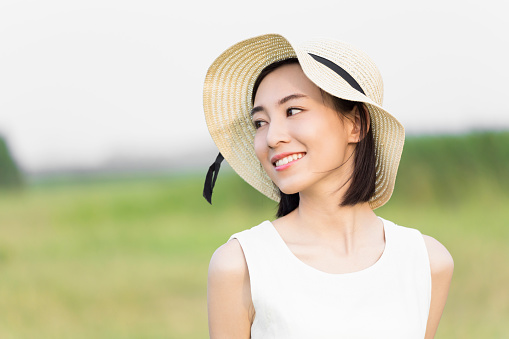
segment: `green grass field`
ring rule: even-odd
[[[229,171],[220,173],[214,195],[214,205],[210,206],[201,197],[204,173],[127,179],[67,181],[31,184],[23,192],[0,192],[0,338],[208,338],[206,307],[206,282],[208,262],[214,250],[236,232],[273,218],[276,206]],[[455,270],[448,302],[436,338],[509,338],[509,132],[463,136],[412,138],[407,141],[393,197],[387,205],[376,210],[377,214],[404,226],[413,227],[440,240],[455,258]]]

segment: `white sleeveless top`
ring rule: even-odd
[[[389,221],[379,218],[383,221],[386,243],[383,254],[375,264],[360,271],[342,274],[327,273],[314,268],[299,260],[290,250],[270,221],[266,221],[255,227],[232,235],[230,239],[236,238],[241,244],[249,270],[252,300],[255,308],[255,318],[251,328],[251,339],[269,339],[362,338],[380,338],[403,339],[424,338],[429,310],[431,293],[431,276],[428,255],[422,235],[418,230],[399,226]]]

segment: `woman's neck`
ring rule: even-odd
[[[361,203],[351,206],[340,206],[341,199],[336,196],[328,196],[324,195],[320,198],[315,195],[311,196],[301,193],[299,205],[296,209],[283,218],[286,220],[283,222],[306,238],[315,240],[324,244],[329,243],[345,243],[345,249],[354,249],[357,244],[361,243],[370,238],[376,233],[383,232],[381,223],[367,202]]]

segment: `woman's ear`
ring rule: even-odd
[[[366,135],[370,127],[370,117],[368,112],[364,104],[358,104],[360,105],[355,105],[350,114],[351,127],[350,132],[349,138],[349,142],[353,143],[357,143],[361,141]],[[364,128],[362,128],[362,124],[365,124]],[[363,115],[363,118],[360,116]]]
[[[362,141],[361,134],[361,122],[360,113],[357,105],[355,105],[349,115],[350,126],[349,127],[349,136],[348,141],[351,143],[358,143],[361,139]]]

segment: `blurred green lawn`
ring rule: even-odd
[[[0,338],[208,338],[206,307],[206,283],[208,262],[214,250],[236,232],[253,226],[267,219],[273,219],[276,205],[255,191],[230,171],[221,172],[215,188],[213,206],[209,206],[201,195],[204,173],[158,177],[42,183],[28,186],[23,192],[0,192]],[[448,302],[436,338],[509,338],[509,176],[509,132],[452,137],[411,138],[407,141],[393,197],[387,205],[375,211],[378,215],[402,225],[415,228],[438,239],[449,249],[455,260],[455,270]]]

